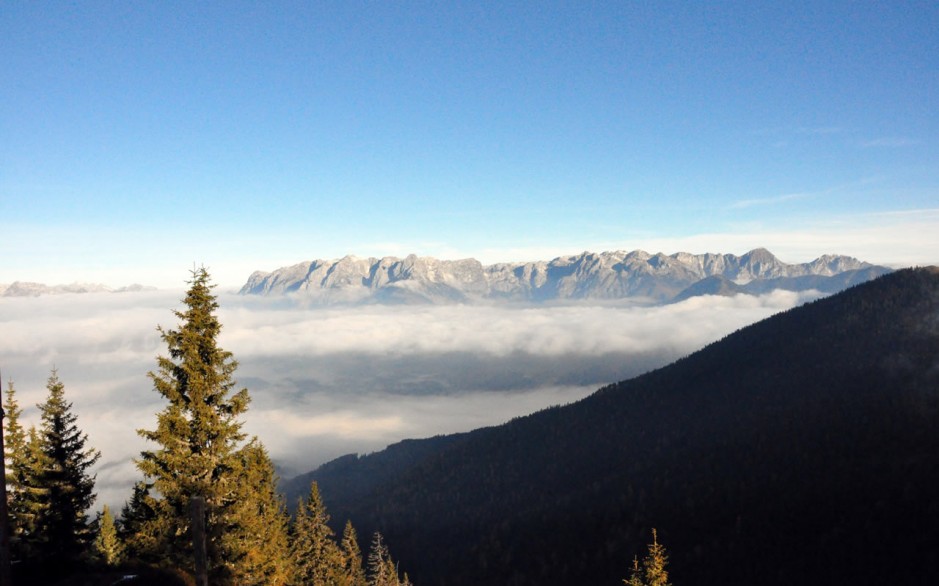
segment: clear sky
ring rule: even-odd
[[[802,262],[830,252],[893,265],[939,263],[939,5],[935,2],[354,2],[36,2],[9,0],[0,8],[0,284],[17,280],[182,286],[194,263],[207,265],[221,285],[241,285],[251,272],[318,258],[420,254],[449,258],[474,256],[486,262],[549,259],[557,255],[610,249],[738,253],[763,245],[788,262]]]

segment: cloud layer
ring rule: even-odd
[[[374,451],[401,439],[470,430],[581,398],[605,384],[628,378],[671,361],[748,324],[805,301],[801,295],[779,292],[764,297],[698,298],[671,306],[649,307],[621,304],[534,306],[456,306],[312,308],[277,299],[221,294],[219,316],[224,326],[219,343],[239,360],[238,382],[250,389],[253,403],[245,418],[247,433],[259,435],[286,474],[303,471],[344,453]],[[155,326],[175,327],[181,290],[114,294],[92,294],[0,299],[0,354],[4,378],[14,380],[26,423],[38,423],[36,403],[43,401],[50,368],[57,368],[82,427],[103,455],[96,474],[100,502],[120,507],[139,474],[131,461],[146,445],[135,430],[152,427],[163,404],[146,375],[165,348]]]

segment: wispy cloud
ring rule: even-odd
[[[797,134],[804,135],[821,136],[839,134],[845,132],[845,128],[834,126],[823,126],[805,127],[797,127],[794,132]]]
[[[880,138],[865,140],[859,142],[859,146],[862,148],[903,148],[920,144],[921,141],[915,139],[903,137],[882,137]]]
[[[810,198],[821,194],[822,192],[811,193],[807,192],[805,193],[793,193],[763,198],[746,199],[737,201],[730,205],[730,209],[743,209],[752,207],[776,205],[792,201]]]
[[[743,209],[752,207],[777,205],[793,201],[816,198],[838,193],[868,185],[880,181],[881,177],[866,177],[858,180],[818,190],[792,193],[778,195],[761,198],[757,198],[738,200],[727,207],[730,209]]]
[[[848,131],[845,128],[833,125],[819,125],[815,126],[789,126],[767,127],[756,129],[752,131],[752,135],[763,136],[820,136],[840,134]]]

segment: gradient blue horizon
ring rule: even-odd
[[[596,248],[714,247],[711,252],[741,252],[762,245],[794,262],[829,252],[872,256],[876,262],[939,262],[939,193],[939,7],[935,3],[569,2],[284,2],[272,3],[12,2],[0,13],[0,254],[0,283],[21,279],[63,283],[79,278],[162,285],[184,280],[193,262],[214,267],[232,285],[250,272],[319,257],[427,254],[511,261]]]

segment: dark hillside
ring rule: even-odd
[[[375,489],[395,480],[401,471],[413,468],[444,449],[465,438],[467,434],[453,434],[418,440],[405,440],[389,446],[380,452],[363,456],[352,454],[340,457],[324,464],[314,471],[297,476],[283,482],[280,489],[286,498],[288,509],[294,511],[299,499],[308,497],[311,482],[316,481],[322,487],[329,487],[331,516],[335,525],[341,530],[345,522],[345,515],[350,506],[367,498]]]
[[[935,584],[939,576],[939,423],[939,269],[903,270],[757,323],[667,367],[603,389],[577,404],[540,412],[497,427],[466,434],[384,474],[381,482],[351,499],[343,499],[336,475],[320,477],[322,491],[335,520],[350,518],[361,531],[382,530],[416,583],[422,586],[476,584],[619,584],[654,526],[670,552],[673,582],[678,586],[720,584]]]

